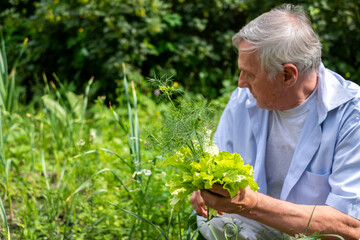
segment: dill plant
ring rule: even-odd
[[[156,87],[160,98],[167,100],[170,104],[170,110],[163,115],[165,115],[163,124],[159,138],[155,140],[161,148],[166,157],[164,164],[173,166],[177,169],[176,173],[167,184],[173,197],[170,203],[173,208],[178,211],[188,196],[194,191],[202,189],[210,189],[215,184],[220,184],[228,191],[231,197],[234,197],[240,188],[246,188],[248,185],[254,191],[258,190],[258,186],[253,177],[253,168],[249,165],[245,165],[240,155],[236,153],[220,152],[211,140],[214,127],[214,112],[211,105],[204,98],[200,97],[196,100],[190,97],[178,88],[169,77],[164,77],[149,79],[151,85]],[[217,211],[208,208],[208,220],[216,215]]]
[[[161,101],[166,101],[170,103],[169,111],[164,112],[164,119],[159,139],[155,139],[156,143],[161,147],[163,153],[167,154],[171,154],[181,146],[185,146],[189,148],[194,158],[197,158],[202,155],[204,143],[206,141],[207,137],[205,129],[211,129],[213,126],[212,120],[213,114],[212,109],[205,99],[201,97],[196,101],[188,96],[174,83],[170,77],[162,76],[164,77],[149,79],[149,83],[159,91],[157,95]]]

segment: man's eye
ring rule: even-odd
[[[244,75],[242,76],[250,80],[254,79],[255,77],[255,75],[250,73],[243,70],[241,70],[241,74]]]
[[[247,73],[246,72],[246,77],[250,78],[248,79],[253,79],[255,76],[253,74]]]

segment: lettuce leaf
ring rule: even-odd
[[[236,195],[240,188],[245,189],[248,185],[253,191],[257,191],[259,188],[253,177],[253,168],[249,164],[245,165],[243,160],[238,153],[221,152],[217,154],[212,154],[204,152],[201,158],[195,161],[192,159],[190,150],[186,148],[180,148],[176,153],[166,159],[164,163],[175,167],[180,170],[167,184],[170,188],[170,193],[172,194],[173,198],[170,203],[176,211],[179,211],[183,203],[192,192],[202,189],[210,189],[214,184],[218,184],[222,185],[224,189],[228,190],[231,197]]]

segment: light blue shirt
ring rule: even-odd
[[[340,75],[325,68],[322,64],[319,69],[316,102],[309,111],[297,145],[281,192],[280,199],[299,204],[316,205],[328,205],[355,218],[360,219],[360,87],[352,82],[344,80]],[[256,101],[247,88],[237,88],[233,93],[221,117],[214,139],[220,150],[239,153],[246,162],[254,167],[254,177],[260,188],[259,192],[266,194],[267,190],[265,160],[268,120],[269,111],[257,108]]]

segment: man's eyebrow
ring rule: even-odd
[[[241,71],[243,71],[249,74],[255,75],[255,73],[248,69],[245,69],[241,67],[238,69]]]

